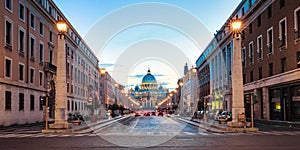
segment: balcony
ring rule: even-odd
[[[56,66],[49,62],[44,62],[44,70],[45,72],[49,72],[55,74],[56,74],[57,68]]]
[[[279,40],[279,48],[280,50],[284,48],[286,48],[286,39],[285,38],[281,38],[283,39]]]

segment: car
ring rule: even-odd
[[[202,119],[204,115],[204,111],[202,110],[200,111],[195,112],[193,116],[192,115],[192,120],[195,119]]]
[[[226,121],[224,122],[228,121],[232,121],[232,116],[231,112],[227,111],[222,111],[218,116],[218,120],[221,121]]]
[[[150,112],[144,112],[144,116],[150,116]]]
[[[156,112],[154,111],[152,111],[151,114],[151,116],[156,116]]]
[[[159,111],[157,114],[157,116],[164,116],[164,115],[163,111]]]

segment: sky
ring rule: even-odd
[[[100,67],[105,67],[115,80],[129,88],[141,84],[142,77],[147,73],[148,67],[156,78],[159,85],[173,89],[177,87],[177,80],[183,76],[183,68],[186,62],[190,68],[195,66],[195,62],[212,38],[214,33],[222,26],[241,1],[242,0],[142,0],[53,0],[81,36],[93,51],[99,59]]]

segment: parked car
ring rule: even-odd
[[[226,121],[224,122],[228,121],[232,121],[232,116],[231,112],[227,111],[222,111],[218,116],[218,120],[221,121]]]
[[[192,115],[192,120],[195,119],[202,119],[204,115],[204,111],[202,110],[203,111],[199,111],[195,112],[193,116]]]
[[[150,116],[150,112],[144,112],[144,116]]]
[[[159,111],[157,114],[157,116],[164,116],[164,115],[163,111]]]

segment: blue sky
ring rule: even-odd
[[[160,84],[170,88],[176,88],[177,79],[183,76],[183,67],[186,61],[192,67],[204,48],[206,47],[207,42],[211,40],[212,36],[224,23],[240,2],[242,0],[145,0],[53,0],[56,4],[89,45],[97,56],[101,64],[106,67],[110,74],[119,82],[124,85],[136,85],[141,83],[141,75],[146,74],[149,66],[154,75],[160,75],[155,77]],[[95,35],[92,34],[99,30],[104,30]],[[101,39],[106,34],[108,34],[107,39]],[[102,28],[105,23],[109,24],[104,29]],[[101,46],[96,44],[103,42]],[[110,31],[114,28],[117,31]],[[121,31],[122,24],[124,27]]]

